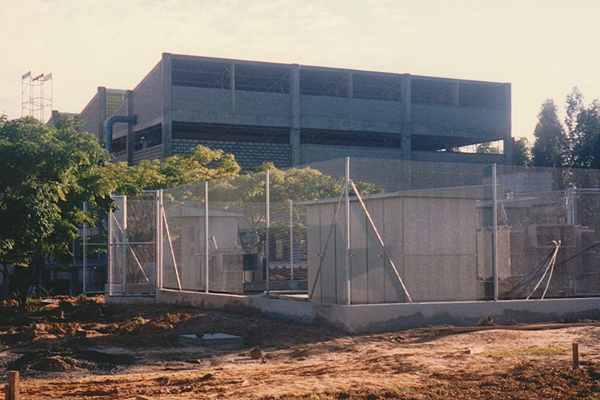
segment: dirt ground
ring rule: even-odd
[[[29,305],[24,313],[13,304],[5,303],[0,309],[0,380],[7,383],[6,370],[20,370],[22,399],[312,399],[600,399],[600,323],[596,321],[551,321],[547,324],[528,326],[522,325],[461,328],[443,326],[375,334],[351,335],[326,327],[300,325],[266,319],[257,315],[239,314],[171,306],[154,305],[115,307],[106,305],[102,297],[78,299],[64,297]],[[239,350],[221,350],[179,345],[179,334],[200,334],[217,332],[243,336],[245,346]],[[573,370],[571,346],[575,342],[579,343],[581,367]]]

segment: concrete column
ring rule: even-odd
[[[50,121],[51,126],[52,125],[56,125],[59,121],[60,123],[60,112],[57,110],[51,110],[52,114]]]
[[[511,95],[511,83],[504,84],[505,94],[505,113],[506,117],[505,126],[504,152],[505,158],[505,162],[508,166],[513,164],[513,139],[511,134],[512,128],[512,119],[511,114],[512,110]]]
[[[403,117],[402,136],[401,140],[402,150],[402,158],[407,161],[411,161],[411,153],[412,149],[411,140],[412,133],[411,122],[411,74],[404,74],[402,82],[402,95]]]
[[[236,105],[235,96],[235,64],[231,64],[230,67],[230,76],[231,96],[231,112],[235,112]]]
[[[127,156],[127,160],[129,165],[133,165],[133,155],[135,147],[134,123],[127,123],[127,137],[126,144]],[[127,116],[132,117],[134,114],[134,93],[131,89],[126,92],[127,110]]]
[[[348,82],[348,94],[347,92],[348,98],[353,99],[353,72],[351,72],[349,73]]]
[[[172,156],[172,55],[169,53],[163,53],[162,65],[163,79],[163,110],[162,133],[163,159]]]
[[[98,87],[97,90],[99,113],[99,124],[97,136],[100,144],[106,147],[105,138],[105,124],[107,117],[107,108],[106,87]]]
[[[300,128],[300,85],[299,80],[300,66],[297,64],[292,64],[290,71],[290,82],[291,116],[290,139],[292,162],[292,166],[300,165],[301,161],[301,151]]]
[[[457,106],[456,107],[460,106],[459,91],[459,82],[457,81],[455,81],[453,87],[453,106]]]

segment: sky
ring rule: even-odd
[[[512,83],[512,133],[514,137],[527,137],[531,142],[541,103],[553,98],[563,113],[565,99],[575,86],[579,87],[587,103],[600,96],[600,52],[597,44],[600,39],[600,0],[317,0],[0,0],[0,113],[12,118],[21,117],[21,77],[30,70],[33,75],[52,73],[53,110],[79,113],[100,87],[133,89],[160,59],[163,52],[273,62],[288,63]]]

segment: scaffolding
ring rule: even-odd
[[[45,123],[45,109],[52,110],[53,85],[52,78],[52,73],[44,74],[44,72],[34,77],[29,70],[27,73],[22,76],[22,117],[27,116],[31,116]],[[46,87],[49,84],[49,94]]]

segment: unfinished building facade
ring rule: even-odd
[[[161,60],[135,88],[124,92],[101,88],[81,114],[86,130],[97,135],[100,142],[112,141],[107,145],[118,159],[134,164],[143,159],[162,158],[178,154],[185,154],[197,144],[234,154],[243,169],[250,169],[266,161],[274,162],[280,168],[347,156],[399,160],[492,163],[511,163],[511,93],[510,84],[331,68],[201,57],[163,53]],[[464,153],[462,148],[500,141],[502,150],[494,155],[478,152]],[[107,140],[106,127],[110,117],[136,117],[135,122],[116,124],[111,138]],[[109,109],[114,93],[121,95],[122,101],[113,110]]]

